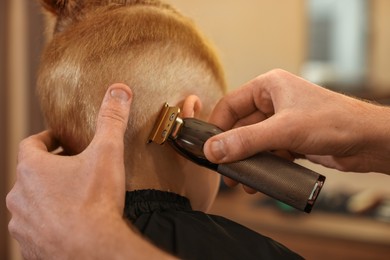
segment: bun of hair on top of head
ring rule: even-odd
[[[55,18],[54,25],[54,30],[52,34],[62,31],[68,27],[68,25],[81,20],[87,11],[101,7],[111,5],[123,5],[127,6],[134,5],[143,5],[154,6],[171,10],[176,12],[174,8],[167,4],[161,2],[157,0],[39,0],[44,8],[51,16]]]
[[[40,3],[41,1],[43,7],[50,12],[58,16],[60,16],[62,14],[67,14],[72,13],[72,10],[75,9],[76,5],[77,7],[81,1],[58,0],[40,0]]]

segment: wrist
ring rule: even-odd
[[[362,144],[361,150],[364,155],[368,158],[372,168],[372,171],[376,171],[389,174],[390,172],[390,108],[382,106],[377,105],[369,104],[369,108],[366,112],[366,114],[363,113],[359,115],[363,120],[361,120],[361,133],[360,137],[361,139],[357,141]]]
[[[131,228],[131,224],[126,222],[121,216],[115,215],[97,222],[89,221],[89,224],[83,225],[83,232],[77,231],[80,236],[73,239],[74,241],[71,252],[70,258],[75,259],[157,259],[175,259],[174,257],[169,255],[148,242],[136,231]],[[87,222],[81,222],[84,224]]]

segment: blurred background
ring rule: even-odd
[[[390,97],[390,0],[296,0],[292,1],[274,0],[251,0],[241,1],[219,0],[207,1],[203,0],[189,1],[169,0],[173,5],[192,18],[217,47],[225,67],[230,89],[235,88],[257,76],[274,68],[282,68],[330,89],[389,105]],[[390,177],[375,173],[364,174],[342,173],[301,161],[299,163],[327,176],[327,181],[315,208],[310,215],[299,212],[259,194],[251,196],[244,194],[241,188],[229,189],[221,186],[221,192],[211,212],[223,215],[247,226],[282,243],[309,259],[388,259],[390,252]],[[17,245],[8,235],[7,224],[10,217],[5,205],[5,197],[15,181],[15,171],[18,143],[27,136],[43,130],[44,126],[35,97],[35,77],[40,53],[44,44],[44,26],[37,0],[0,0],[0,148],[0,259],[21,259]]]

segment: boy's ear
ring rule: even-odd
[[[182,107],[181,116],[184,118],[194,117],[198,117],[200,115],[202,108],[202,103],[199,97],[195,95],[189,95],[191,96],[187,96],[184,101]]]

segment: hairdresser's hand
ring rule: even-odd
[[[208,140],[205,146],[205,154],[210,161],[221,163],[242,159],[262,151],[288,150],[293,155],[300,154],[314,162],[344,171],[366,172],[371,171],[390,173],[390,108],[378,106],[327,90],[282,70],[274,70],[256,78],[225,97],[218,103],[209,121],[225,130],[234,129],[213,137]]]
[[[17,180],[13,188],[7,197],[7,206],[12,214],[12,218],[9,224],[9,230],[11,234],[20,244],[23,256],[28,259],[54,259],[58,258],[75,259],[112,259],[117,257],[130,259],[135,255],[149,257],[162,253],[144,241],[132,231],[122,217],[124,204],[125,184],[125,173],[123,157],[123,139],[128,119],[132,97],[130,89],[126,85],[117,84],[110,87],[104,99],[99,113],[96,133],[94,139],[84,152],[75,156],[62,156],[49,153],[58,147],[50,132],[46,131],[28,138],[21,142],[18,159],[17,174]]]

